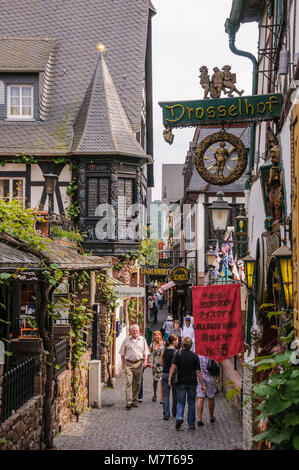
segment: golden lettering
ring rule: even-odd
[[[177,105],[169,106],[165,105],[165,108],[170,109],[172,117],[176,116],[175,115],[174,110],[174,108],[178,107],[182,108],[182,112],[180,116],[178,118],[174,119],[170,119],[166,118],[166,121],[172,122],[176,122],[183,118],[184,114],[185,114],[185,110],[184,106],[180,104],[175,104]]]
[[[197,119],[201,119],[203,117],[204,113],[204,109],[201,107],[200,107],[196,109],[196,117]],[[200,114],[199,116],[199,112],[200,110]]]
[[[235,105],[231,105],[229,108],[229,112],[228,110],[230,116],[232,116],[232,117],[237,115],[236,109],[237,109]]]
[[[189,119],[190,121],[192,118],[191,114],[192,112],[193,110],[194,112],[194,108],[191,108],[187,107]]]
[[[268,104],[269,108],[269,112],[272,113],[272,105],[278,104],[279,101],[276,96],[272,96],[270,97],[268,102],[265,103]]]
[[[266,108],[266,104],[264,102],[261,102],[257,103],[257,111],[262,114],[264,113]],[[262,110],[260,110],[260,108],[262,105]]]
[[[226,107],[223,105],[222,105],[217,108],[218,110],[219,116],[221,117],[225,117],[226,115]]]
[[[249,102],[248,101],[245,97],[245,101],[246,113],[248,116],[249,112],[249,106],[251,110],[251,114],[254,114],[254,109],[252,105],[247,103]]]
[[[208,117],[210,118],[214,118],[216,114],[215,112],[215,108],[212,106],[211,106],[207,108]]]
[[[238,99],[239,105],[239,114],[242,115],[242,103],[241,99]]]

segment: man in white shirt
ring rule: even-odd
[[[131,409],[132,407],[138,407],[138,395],[140,387],[143,369],[147,366],[150,353],[147,343],[144,337],[140,335],[139,326],[137,325],[132,325],[130,329],[131,335],[125,338],[120,349],[122,364],[126,377],[126,409]]]
[[[195,338],[194,329],[192,325],[191,324],[191,317],[187,316],[185,318],[185,323],[182,330],[182,338],[188,337],[192,339],[192,344],[191,351],[194,352],[195,352]]]

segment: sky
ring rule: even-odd
[[[215,66],[221,68],[227,64],[232,66],[231,72],[237,74],[236,88],[244,91],[243,96],[252,94],[252,63],[249,59],[235,55],[230,51],[228,38],[224,26],[226,19],[230,15],[232,0],[152,0],[157,12],[153,19],[153,67],[154,151],[154,172],[155,184],[152,195],[152,200],[161,199],[162,171],[162,163],[184,163],[187,152],[194,133],[195,128],[173,129],[174,139],[172,146],[165,142],[163,136],[162,110],[158,103],[160,101],[183,100],[197,100],[203,98],[204,91],[199,82],[199,68],[203,65],[207,65],[211,77]],[[241,25],[236,35],[235,45],[238,49],[250,52],[257,56],[258,31],[256,22]]]

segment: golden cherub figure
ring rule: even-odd
[[[226,162],[227,161],[229,157],[229,153],[225,147],[226,143],[223,141],[219,143],[219,147],[214,154],[215,160],[216,158],[216,170],[215,175],[223,177],[224,175],[224,170]]]

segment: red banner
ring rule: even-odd
[[[210,358],[220,362],[244,351],[242,328],[242,320],[240,296],[240,284],[217,284],[219,285],[196,286],[192,288],[195,341],[195,349],[196,353]]]

